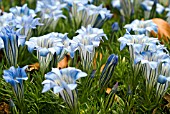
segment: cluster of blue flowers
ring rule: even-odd
[[[92,82],[91,78],[93,78],[97,69],[93,70],[93,61],[96,54],[96,48],[99,47],[101,41],[108,40],[107,36],[101,28],[106,21],[112,18],[113,14],[106,8],[104,8],[102,4],[98,6],[94,5],[92,0],[37,0],[37,5],[35,10],[28,8],[26,3],[21,7],[18,6],[10,8],[9,13],[3,12],[0,18],[0,49],[3,49],[7,64],[8,70],[3,71],[3,79],[12,86],[13,92],[16,98],[17,104],[22,113],[26,106],[24,103],[24,82],[29,78],[26,73],[27,65],[22,68],[19,67],[18,62],[22,50],[22,55],[26,53],[25,49],[36,58],[39,63],[41,75],[46,77],[41,83],[43,87],[42,92],[44,94],[52,89],[54,94],[59,94],[71,110],[77,110],[78,102],[78,90],[77,88],[79,79],[87,76],[92,70],[91,77],[87,79],[88,87]],[[156,91],[157,100],[159,101],[165,93],[168,87],[168,83],[170,82],[170,56],[168,51],[165,46],[161,44],[158,38],[152,37],[151,31],[158,35],[158,26],[151,20],[138,20],[136,19],[129,24],[124,25],[126,31],[125,35],[119,38],[120,46],[120,50],[123,50],[127,46],[130,54],[130,62],[132,63],[133,77],[142,74],[145,81],[146,92],[149,95]],[[159,4],[158,0],[112,0],[112,6],[118,9],[123,18],[130,21],[131,16],[135,13],[135,7],[141,6],[144,10],[145,14],[145,19],[147,19],[154,5],[156,13],[160,14],[165,11],[170,11],[170,8],[166,8]],[[113,75],[114,70],[118,63],[118,55],[111,54],[108,58],[99,78],[98,84],[101,90],[105,90],[108,86],[110,80]],[[55,68],[58,64],[65,56],[67,54],[73,59],[77,52],[80,56],[80,63],[82,70],[72,67],[62,68],[64,69]],[[66,20],[75,32],[76,35],[71,38],[70,39],[68,33],[62,33],[56,32],[57,26],[60,19]],[[118,86],[118,81],[112,89],[105,102],[105,109],[109,109],[113,103]],[[119,27],[116,21],[112,26],[112,32],[118,31]],[[62,12],[66,10],[66,14]],[[13,107],[15,105],[12,100]],[[83,71],[89,72],[87,74]],[[166,15],[169,16],[170,12]]]
[[[170,12],[168,11],[170,11],[169,9],[169,5],[166,9],[162,4],[161,6],[162,2],[168,3],[170,1],[166,0],[112,0],[112,6],[120,11],[121,15],[124,17],[128,18],[135,13],[135,10],[134,9],[141,7],[144,11],[145,16],[144,14],[145,19],[146,18],[149,18],[153,5],[157,6],[156,7],[156,13],[161,14],[166,11]],[[168,12],[167,17],[169,17],[169,13]]]
[[[156,38],[150,37],[150,34],[147,34],[152,31],[157,32],[157,28],[155,24],[150,20],[142,21],[136,20],[129,24],[125,25],[124,29],[125,28],[127,29],[127,33],[122,37],[121,37],[117,40],[122,43],[120,45],[120,50],[124,49],[127,45],[128,46],[130,55],[130,58],[132,62],[132,67],[135,75],[138,75],[139,71],[141,71],[146,81],[146,88],[149,95],[153,89],[153,88],[157,88],[156,90],[157,94],[157,98],[160,99],[164,94],[167,89],[168,85],[169,78],[170,69],[169,71],[170,65],[170,58],[169,53],[165,46],[160,43],[160,41]],[[135,35],[131,35],[129,32],[130,30],[134,31]],[[149,24],[150,26],[147,25]]]
[[[73,1],[73,6],[72,4],[71,11],[70,16],[71,16],[74,23],[76,23],[77,26],[81,26],[80,25],[87,27],[90,23],[92,27],[96,27],[98,28],[102,26],[106,20],[110,19],[112,16],[112,15],[109,10],[106,10],[108,9],[102,7],[102,5],[98,6],[96,6],[92,4],[87,4],[87,1],[86,4],[81,2]]]
[[[47,79],[42,82],[44,86],[42,93],[46,92],[52,88],[54,93],[54,94],[59,93],[71,109],[76,108],[77,102],[77,92],[75,89],[77,86],[76,82],[79,78],[87,76],[87,74],[78,69],[71,67],[66,68],[62,69],[54,68],[48,64],[55,58],[56,66],[58,62],[63,59],[66,54],[69,54],[72,59],[76,50],[79,50],[79,54],[80,53],[83,70],[87,70],[91,67],[95,53],[95,48],[99,46],[101,40],[104,41],[102,37],[108,38],[104,32],[103,29],[99,29],[107,19],[108,20],[112,15],[109,10],[101,6],[97,6],[90,4],[94,1],[68,0],[37,0],[37,6],[35,10],[29,9],[26,4],[21,7],[15,6],[17,7],[10,8],[10,13],[3,12],[3,14],[0,18],[0,49],[3,49],[5,54],[9,69],[4,71],[3,77],[5,81],[11,84],[18,100],[18,104],[20,104],[20,110],[23,110],[22,105],[24,108],[23,102],[24,104],[24,86],[23,81],[28,79],[26,72],[27,65],[21,69],[18,65],[18,57],[20,54],[20,48],[26,47],[31,54],[36,54],[38,60],[40,65],[40,70],[43,76],[45,74],[45,78]],[[55,30],[57,23],[60,18],[67,18],[62,12],[62,8],[66,8],[70,13],[71,18],[72,16],[72,21],[76,20],[76,23],[83,27],[76,31],[79,34],[71,39],[66,35],[69,33],[64,33],[52,32],[44,35],[44,31],[49,27]],[[33,37],[32,34],[33,34],[32,29],[37,29],[38,35],[42,36]],[[45,73],[47,68],[51,67],[52,71],[46,74]],[[36,51],[36,53],[33,52]]]
[[[100,43],[101,40],[103,40],[102,37],[105,37],[107,39],[106,33],[105,35],[104,32],[102,29],[94,28],[93,29],[91,25],[88,25],[87,28],[83,27],[80,28],[82,29],[77,30],[78,35],[74,37],[73,36],[73,41],[77,42],[78,46],[78,49],[80,53],[82,65],[84,70],[89,70],[87,69],[91,68],[92,63],[95,53],[95,47],[98,47]]]

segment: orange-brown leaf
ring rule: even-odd
[[[106,91],[107,95],[108,94],[111,92],[111,88],[107,88]]]
[[[0,114],[9,114],[9,105],[7,103],[3,102],[1,103],[0,104]]]
[[[169,108],[170,108],[170,94],[166,94],[164,97],[164,99],[169,103],[165,105],[165,106]]]
[[[158,18],[153,18],[155,19],[152,19],[154,23],[158,26],[158,39],[161,40],[162,38],[163,42],[161,43],[167,42],[165,43],[169,43],[170,37],[170,24],[162,19]],[[156,36],[156,35],[153,31],[150,33],[154,36]]]
[[[39,70],[40,66],[38,62],[35,63],[31,65],[28,65],[28,67],[27,71]]]
[[[57,67],[58,66],[57,68],[64,68],[68,67],[68,62],[70,58],[70,57],[71,56],[67,55],[58,63]]]

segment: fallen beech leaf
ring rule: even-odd
[[[152,113],[152,114],[156,114],[157,110],[157,108],[155,108]]]
[[[70,57],[71,56],[67,55],[58,63],[57,67],[58,66],[57,68],[64,68],[68,67],[68,62],[70,58]],[[38,62],[37,62],[33,64],[28,66],[27,72],[28,71],[39,70],[40,66]]]
[[[156,37],[157,36],[160,41],[161,39],[162,43],[166,43],[164,42],[169,43],[170,37],[170,24],[162,19],[158,18],[153,18],[155,19],[152,19],[155,24],[157,24],[158,28],[158,37],[157,34],[152,31],[151,32],[152,35]]]
[[[107,88],[106,91],[107,95],[108,94],[111,92],[111,88]]]
[[[0,114],[9,114],[9,105],[7,103],[3,102],[1,103],[0,104]]]
[[[28,65],[28,67],[27,71],[39,70],[40,66],[38,62],[31,65]]]
[[[57,68],[64,68],[68,67],[68,62],[70,58],[70,57],[71,56],[67,55],[58,63],[57,67],[58,66]]]
[[[169,103],[165,105],[165,106],[169,108],[170,108],[170,94],[166,94],[164,97],[164,99]]]

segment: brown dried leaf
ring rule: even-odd
[[[111,92],[111,88],[107,88],[106,91],[107,95],[108,94]]]
[[[38,62],[35,63],[31,65],[28,65],[28,67],[27,71],[39,70],[40,66]]]
[[[9,114],[9,105],[7,103],[3,102],[1,103],[0,104],[0,114]]]
[[[157,110],[157,108],[155,108],[152,113],[152,114],[156,114]]]
[[[152,19],[155,24],[157,24],[158,28],[158,37],[157,34],[152,31],[151,34],[156,37],[157,36],[159,40],[163,40],[162,44],[163,43],[165,42],[168,43],[170,42],[167,40],[170,40],[170,24],[162,19],[158,18],[153,18],[155,19]]]
[[[170,108],[170,94],[166,94],[164,97],[164,99],[169,103],[165,105],[165,106],[169,108]]]
[[[70,58],[70,57],[71,56],[67,55],[58,63],[57,67],[58,66],[57,68],[64,68],[68,67],[68,62]]]
[[[67,55],[58,63],[57,67],[58,66],[57,68],[64,68],[68,67],[68,62],[70,58],[70,57],[71,56]],[[37,62],[33,64],[28,66],[27,72],[28,71],[39,70],[40,66],[38,62]]]

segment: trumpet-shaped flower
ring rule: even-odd
[[[25,70],[27,67],[27,66],[22,67],[24,68],[17,67],[19,68],[16,68],[13,66],[8,69],[10,70],[4,70],[3,73],[3,77],[8,84],[9,82],[16,91],[17,91],[17,84],[20,84],[21,88],[23,84],[23,80],[27,80],[28,78],[26,73]]]
[[[76,25],[81,26],[79,25],[87,27],[90,23],[93,27],[97,27],[98,28],[102,26],[104,22],[112,17],[112,13],[111,15],[110,10],[106,10],[108,9],[102,7],[102,5],[98,6],[97,6],[90,4],[85,5],[81,4],[73,4],[71,15],[72,19],[76,19],[75,20]]]
[[[155,44],[159,44],[159,40],[155,38],[151,38],[147,36],[143,35],[130,35],[129,33],[127,34],[126,34],[122,37],[121,37],[117,40],[122,43],[120,45],[120,50],[124,49],[126,45],[128,46],[131,60],[132,64],[132,66],[135,76],[138,74],[141,69],[141,64],[136,64],[138,63],[137,61],[138,59],[137,54],[138,54],[144,51],[148,50],[152,51],[156,51],[157,49],[157,45]]]
[[[77,36],[73,37],[73,41],[77,42],[78,44],[78,50],[79,50],[82,62],[82,64],[83,68],[87,70],[91,65],[92,63],[93,58],[95,54],[95,47],[98,47],[100,43],[100,42],[102,39],[102,37],[105,37],[107,39],[106,33],[105,35],[104,32],[102,29],[94,28],[92,28],[91,25],[88,25],[87,28],[83,27],[80,28],[82,29],[77,30],[77,33],[79,33]]]
[[[160,100],[161,96],[162,98],[165,93],[167,89],[169,84],[167,83],[170,82],[170,77],[165,76],[163,75],[159,75],[158,79],[157,80],[157,85],[156,89],[157,95],[158,100]],[[169,65],[169,67],[170,67],[170,66]]]
[[[146,0],[141,3],[141,7],[146,11],[150,12],[154,3],[154,1]],[[161,4],[157,3],[156,4],[156,12],[160,14],[163,13],[164,9],[164,8]]]
[[[52,88],[53,88],[53,90],[54,94],[59,93],[68,105],[71,108],[75,108],[77,104],[77,95],[76,91],[73,90],[77,87],[76,80],[80,79],[79,78],[87,76],[87,74],[86,73],[81,71],[81,70],[70,67],[66,68],[60,70],[57,68],[53,68],[51,72],[49,72],[46,74],[45,75],[46,80],[45,80],[41,83],[45,86],[44,87],[42,91],[42,93],[46,92]]]
[[[9,23],[12,19],[12,13],[9,13],[3,12],[1,16],[0,14],[0,30],[4,27],[8,25],[9,25]],[[0,11],[1,11],[1,10],[0,9]]]
[[[8,65],[12,66],[16,66],[17,64],[18,54],[18,50],[19,42],[21,42],[19,38],[20,36],[19,31],[14,31],[14,29],[12,27],[8,26],[7,26],[3,28],[2,29],[0,33],[0,37],[2,38],[3,42],[2,48],[4,48],[4,52],[8,63]]]
[[[35,18],[35,19],[31,16],[25,16],[21,17],[17,17],[13,20],[13,24],[16,28],[20,29],[20,34],[24,35],[25,37],[26,35],[26,38],[21,40],[23,41],[19,43],[23,46],[25,43],[25,41],[29,39],[31,34],[30,31],[31,33],[31,29],[36,29],[36,26],[41,25],[39,26],[44,25],[38,21],[41,20],[39,18]]]
[[[37,25],[44,25],[41,23],[39,23],[39,18],[34,18],[36,15],[34,10],[28,8],[26,3],[25,5],[24,5],[21,7],[15,6],[17,7],[10,8],[10,12],[13,14],[12,21],[11,19],[10,24],[18,29],[20,29],[20,34],[23,34],[21,35],[26,36],[24,40],[24,38],[22,38],[22,42],[19,43],[23,46],[25,43],[25,41],[29,39],[31,35],[31,29],[35,29]]]
[[[62,14],[62,10],[60,10],[66,6],[66,4],[62,4],[58,1],[52,0],[50,1],[44,0],[42,1],[37,1],[37,3],[36,12],[40,12],[41,18],[45,19],[48,18],[54,18],[52,19],[56,20],[60,17],[62,17],[67,18],[63,15]]]
[[[123,17],[127,17],[127,18],[131,17],[131,16],[134,12],[134,7],[133,3],[135,3],[131,0],[112,0],[112,5],[113,7],[118,9]]]
[[[63,3],[62,5],[59,1],[53,0],[43,0],[41,1],[37,1],[37,6],[35,10],[35,11],[40,13],[41,21],[43,24],[44,22],[44,26],[38,28],[38,30],[39,34],[43,32],[48,28],[46,27],[52,27],[53,30],[55,30],[55,28],[59,19],[61,18],[65,18],[67,17],[62,14],[62,10],[61,9],[67,6],[66,5],[66,4]]]
[[[156,50],[156,44],[160,44],[158,39],[156,38],[151,38],[147,36],[143,35],[132,35],[128,33],[126,34],[122,37],[121,37],[117,40],[121,43],[120,46],[120,50],[123,50],[124,49],[126,45],[130,47],[131,46],[133,47],[134,46],[137,48],[133,48],[136,50],[134,51],[133,50],[132,48],[130,52],[132,51],[135,52],[139,52],[144,51],[146,47],[150,45],[150,50]]]
[[[156,24],[151,20],[147,20],[143,21],[144,20],[136,20],[138,19],[134,20],[131,24],[127,24],[123,27],[126,28],[130,33],[131,30],[135,32],[135,34],[145,34],[149,36],[151,31],[154,31],[156,34],[158,32],[158,28]]]
[[[14,95],[15,96],[17,100],[16,101],[20,110],[23,111],[25,105],[24,104],[24,86],[23,81],[28,79],[27,75],[25,71],[28,66],[23,66],[25,67],[21,68],[18,66],[18,68],[16,68],[13,66],[11,66],[8,70],[4,70],[3,73],[3,77],[7,83],[10,83],[13,89]]]
[[[21,7],[18,6],[10,8],[10,12],[16,17],[16,16],[20,16],[21,17],[25,15],[26,16],[30,16],[31,15],[33,17],[37,16],[36,15],[34,10],[33,9],[29,9],[27,6],[27,4],[25,4]]]
[[[113,74],[115,68],[118,62],[118,56],[114,54],[113,54],[111,55],[110,55],[103,70],[101,75],[100,78],[99,82],[100,86],[101,89],[105,88],[109,82]]]
[[[140,61],[141,65],[142,63],[143,68],[144,76],[146,79],[146,85],[148,90],[150,91],[155,85],[157,81],[157,79],[159,75],[159,71],[160,67],[159,67],[164,60],[168,57],[169,57],[169,55],[165,53],[163,52],[165,51],[159,50],[155,51],[157,52],[145,51],[138,55],[137,53],[136,58],[135,62],[136,61]]]
[[[76,51],[77,46],[78,46],[76,42],[72,41],[67,37],[67,32],[66,34],[56,33],[53,32],[39,37],[33,37],[28,41],[26,41],[26,44],[28,47],[29,52],[32,52],[33,50],[37,50],[37,57],[39,61],[40,65],[40,68],[44,70],[45,69],[47,68],[49,64],[52,59],[54,54],[58,55],[57,56],[57,62],[58,62],[63,58],[65,54],[69,52],[72,58],[74,55],[74,51]]]

